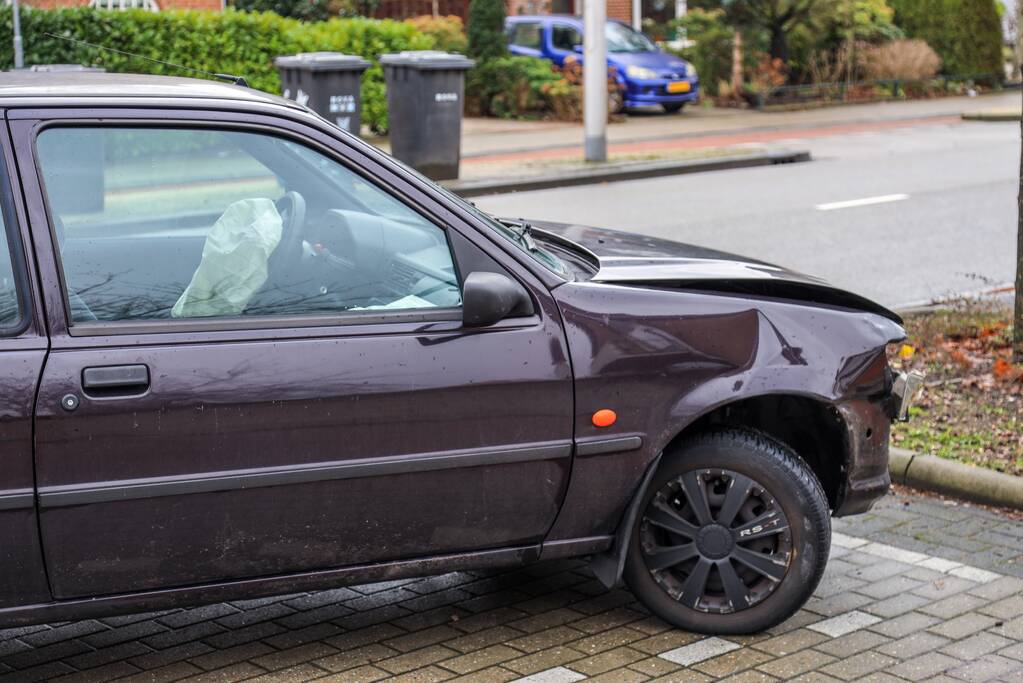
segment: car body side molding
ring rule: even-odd
[[[405,455],[391,457],[328,462],[299,466],[216,472],[196,477],[173,477],[103,482],[85,485],[56,486],[40,488],[39,503],[42,509],[105,502],[224,491],[331,480],[350,479],[541,460],[565,459],[571,455],[572,444],[566,441],[538,444],[526,447],[470,449],[452,452]]]
[[[0,511],[9,510],[32,508],[36,502],[33,489],[13,489],[0,491]]]

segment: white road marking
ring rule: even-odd
[[[816,210],[827,211],[893,202],[905,200],[909,198],[909,194],[892,194],[836,202],[819,204],[815,205]]]

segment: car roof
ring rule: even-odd
[[[576,15],[566,14],[551,14],[549,15],[516,15],[508,17],[509,23],[532,22],[550,23],[552,21],[559,21],[582,25],[582,19]]]
[[[154,75],[64,71],[36,72],[26,70],[0,73],[0,105],[17,106],[19,100],[46,100],[50,98],[99,99],[146,99],[178,101],[184,99],[223,100],[262,104],[271,104],[304,110],[302,106],[293,101],[255,89],[217,81]]]

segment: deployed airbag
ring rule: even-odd
[[[176,318],[237,315],[243,312],[254,294],[266,282],[268,259],[281,240],[283,221],[272,199],[243,199],[230,205],[212,227],[206,238],[200,263],[189,284],[171,310],[171,316]]]

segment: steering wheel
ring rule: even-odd
[[[306,203],[302,195],[295,191],[289,191],[274,203],[282,219],[282,232],[281,239],[277,247],[272,253],[268,263],[268,269],[276,273],[286,272],[292,264],[298,264],[303,254],[302,245],[304,235],[306,219]]]

